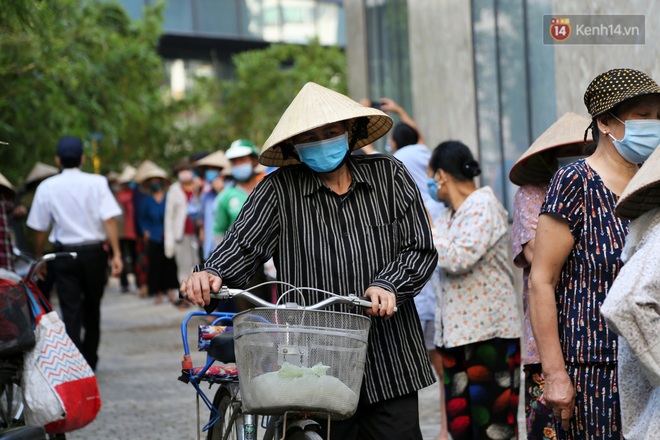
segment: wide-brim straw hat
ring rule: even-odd
[[[166,171],[154,163],[148,160],[144,160],[138,167],[134,179],[137,183],[141,184],[145,181],[151,178],[161,178],[169,182],[169,177]]]
[[[194,167],[208,166],[218,168],[225,170],[229,168],[230,166],[229,162],[226,157],[224,150],[219,150],[215,152],[210,154],[192,163]]]
[[[655,150],[633,177],[624,190],[616,205],[615,210],[616,214],[623,218],[630,219],[634,219],[640,216],[649,210],[660,207],[660,148],[656,148]]]
[[[629,99],[640,96],[651,94],[660,94],[660,86],[651,78],[645,73],[637,70],[624,68],[610,70],[601,74],[594,78],[587,88],[583,99],[588,111],[593,118],[611,110],[618,105]]]
[[[58,174],[60,170],[56,167],[39,162],[37,162],[33,167],[26,178],[23,184],[27,185],[47,178]]]
[[[557,169],[557,162],[548,163],[540,153],[552,150],[555,158],[586,155],[586,147],[593,141],[589,136],[585,143],[584,136],[585,130],[591,123],[590,119],[568,111],[539,136],[511,168],[509,175],[510,181],[517,185],[548,183]]]
[[[15,195],[15,189],[13,186],[5,176],[0,173],[0,187],[3,187],[11,191],[13,195],[14,193]]]
[[[119,175],[117,179],[117,183],[121,184],[125,184],[130,182],[134,180],[136,175],[137,169],[130,165],[126,165],[123,169],[122,171]]]
[[[270,136],[265,142],[258,161],[265,166],[282,166],[300,164],[297,158],[289,156],[285,158],[282,149],[282,144],[297,135],[327,124],[364,117],[368,118],[368,123],[366,129],[366,135],[357,141],[352,149],[358,149],[375,141],[387,133],[392,126],[392,119],[382,111],[369,107],[364,106],[346,96],[315,83],[309,81],[302,88],[285,111]]]

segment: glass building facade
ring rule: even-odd
[[[477,128],[477,149],[482,170],[481,183],[492,187],[500,200],[511,214],[516,187],[507,179],[510,168],[536,137],[556,120],[555,82],[553,48],[543,44],[537,21],[545,14],[553,14],[550,0],[470,0],[472,49],[474,78],[465,78],[464,86],[474,88],[476,98],[475,109]],[[410,71],[409,34],[417,29],[409,29],[408,0],[365,0],[369,90],[372,99],[382,96],[392,97],[412,114],[414,96],[425,91],[415,90]],[[436,102],[438,115],[452,108],[443,96],[431,97]],[[426,56],[433,57],[433,49],[429,47]]]
[[[233,40],[248,40],[266,42],[306,43],[310,38],[317,37],[323,45],[345,46],[345,21],[343,11],[342,0],[168,0],[165,15],[164,29],[165,34]],[[152,4],[154,0],[119,0],[133,18],[139,18],[145,5]]]
[[[264,48],[273,43],[291,43],[304,44],[312,38],[317,38],[321,44],[344,47],[346,43],[345,18],[342,0],[168,0],[164,13],[164,32],[159,41],[159,52],[164,58],[172,96],[176,98],[183,96],[192,85],[196,77],[214,75],[221,79],[231,79],[234,74],[232,56],[243,51]],[[139,20],[145,7],[155,0],[119,0],[131,18]]]
[[[407,109],[412,108],[412,83],[410,65],[408,31],[408,17],[407,0],[366,0],[366,14],[369,92],[371,100],[376,100],[381,97],[387,97],[393,99]]]
[[[510,168],[535,139],[556,120],[556,109],[553,46],[544,46],[539,34],[538,18],[552,13],[550,1],[536,0],[472,0],[472,10],[473,60],[474,58],[479,155],[482,172],[482,184],[491,186],[511,215],[513,208],[513,198],[517,187],[509,181],[508,175]]]

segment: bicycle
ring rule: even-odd
[[[0,289],[2,301],[0,301],[0,327],[3,331],[0,343],[0,440],[38,440],[50,438],[64,439],[63,435],[52,436],[48,437],[42,426],[26,425],[24,417],[24,407],[21,385],[24,353],[35,345],[33,322],[25,289],[38,289],[33,279],[34,272],[40,264],[59,258],[76,258],[76,252],[62,252],[46,254],[38,259],[34,260],[15,250],[15,256],[28,264],[27,269],[20,270],[16,273],[0,269]]]
[[[210,411],[209,421],[203,428],[208,440],[232,439],[247,440],[257,439],[258,426],[266,430],[262,439],[318,440],[323,438],[318,431],[321,425],[314,419],[323,417],[327,422],[326,438],[329,438],[331,420],[341,420],[349,417],[356,411],[364,371],[368,334],[372,320],[360,314],[321,310],[342,303],[352,307],[372,308],[372,303],[366,298],[355,296],[340,296],[315,288],[297,288],[282,282],[269,282],[264,284],[284,284],[290,289],[282,294],[277,304],[265,301],[246,290],[230,289],[225,286],[210,296],[224,301],[241,296],[259,307],[235,314],[218,312],[192,312],[182,321],[181,329],[184,351],[180,380],[193,385],[198,395],[198,440],[201,434],[199,430],[199,398]],[[206,351],[206,361],[203,367],[192,367],[187,328],[190,319],[197,316],[213,316],[213,323],[201,326],[198,333],[199,350]],[[291,302],[279,304],[284,296],[294,291],[302,295],[305,289],[330,295],[326,299],[308,306]],[[204,382],[219,385],[212,401],[205,395],[199,385]]]

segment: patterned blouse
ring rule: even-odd
[[[531,266],[523,254],[524,245],[535,239],[536,231],[533,227],[536,222],[548,189],[547,185],[530,185],[521,186],[515,194],[513,207],[514,215],[511,233],[513,262],[516,266],[523,269],[523,289],[524,331],[521,354],[522,365],[540,363],[540,358],[533,335],[529,315],[529,291],[528,280]]]
[[[616,361],[617,337],[608,328],[600,312],[600,308],[622,264],[620,257],[628,227],[629,221],[618,218],[614,212],[617,196],[606,187],[598,174],[583,159],[559,169],[552,180],[541,212],[556,215],[566,220],[575,241],[574,245],[561,271],[556,293],[558,316],[559,336],[566,363],[606,363]]]
[[[449,348],[496,338],[519,338],[522,333],[522,325],[513,284],[513,274],[509,261],[510,239],[508,232],[507,213],[488,186],[473,192],[454,213],[448,209],[445,217],[436,222],[433,237],[439,256],[438,264],[446,273],[444,290],[436,305],[436,332],[435,345]]]

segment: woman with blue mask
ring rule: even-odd
[[[520,355],[520,337],[522,333],[522,322],[513,283],[513,274],[508,258],[510,247],[507,213],[489,186],[478,188],[474,180],[481,172],[468,147],[459,141],[447,141],[439,144],[433,152],[428,165],[428,186],[431,197],[447,204],[446,214],[434,222],[433,237],[438,254],[438,265],[445,273],[443,288],[436,304],[435,325],[435,345],[442,356],[444,368],[445,402],[449,432],[454,439],[516,438]]]
[[[435,379],[426,350],[414,299],[433,274],[437,261],[428,218],[417,186],[401,162],[388,155],[350,155],[352,151],[383,137],[392,126],[392,119],[380,110],[363,106],[344,95],[314,83],[307,83],[295,97],[265,143],[258,161],[263,165],[279,167],[258,184],[248,197],[237,219],[211,257],[182,283],[180,290],[194,304],[210,306],[209,290],[218,290],[222,284],[242,288],[270,257],[275,261],[278,281],[329,291],[344,296],[353,294],[369,297],[374,306],[365,312],[372,318],[361,394],[355,414],[346,420],[332,420],[330,440],[355,440],[362,438],[422,440],[417,391],[434,383]],[[304,290],[305,302],[315,302],[326,297],[317,291]],[[342,307],[341,312],[363,313]],[[325,426],[317,432],[326,432]]]
[[[522,293],[524,321],[523,338],[521,342],[521,358],[524,376],[524,393],[526,428],[528,440],[539,440],[556,437],[552,411],[545,404],[543,393],[544,384],[541,365],[529,318],[529,298],[528,279],[533,261],[537,220],[551,180],[557,169],[593,152],[592,139],[583,140],[584,129],[590,122],[588,118],[568,111],[540,135],[515,163],[509,173],[509,180],[519,187],[515,194],[513,204],[513,220],[511,231],[513,264],[522,269]]]
[[[177,296],[174,289],[178,283],[176,261],[172,258],[168,258],[165,254],[165,211],[167,199],[167,187],[169,183],[168,174],[160,167],[149,161],[144,161],[137,170],[135,180],[144,194],[141,198],[137,208],[136,218],[139,229],[142,233],[147,259],[147,283],[148,295],[155,298],[157,304],[161,304],[167,293],[170,300],[174,301]]]
[[[220,243],[226,232],[234,223],[245,201],[256,185],[263,177],[263,173],[256,173],[255,170],[258,166],[258,160],[259,152],[252,142],[244,139],[239,139],[234,141],[224,155],[231,166],[230,173],[235,185],[225,187],[218,197],[215,208],[214,231],[216,238],[216,246]]]
[[[540,358],[545,385],[543,394],[547,405],[553,412],[558,438],[621,438],[621,406],[619,400],[617,370],[617,337],[609,328],[600,313],[600,307],[622,266],[621,255],[628,229],[628,222],[615,214],[615,204],[626,186],[660,141],[660,86],[644,72],[630,69],[614,69],[598,75],[588,86],[584,96],[584,102],[592,118],[590,128],[597,146],[593,154],[561,168],[552,178],[538,221],[530,278],[530,319]]]
[[[213,227],[214,223],[216,198],[225,189],[225,178],[230,165],[226,158],[224,150],[219,150],[202,157],[193,162],[193,166],[199,171],[201,191],[198,197],[192,199],[188,206],[188,210],[189,214],[195,217],[198,226],[201,230],[203,237],[200,237],[202,248],[202,260],[208,258],[215,247]]]

